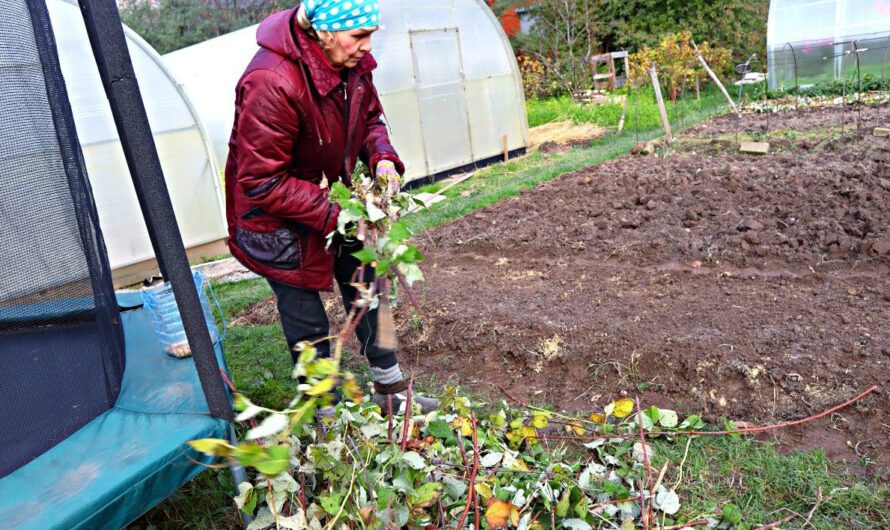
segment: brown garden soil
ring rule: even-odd
[[[424,234],[417,239],[426,256],[426,283],[418,290],[425,314],[418,320],[405,305],[399,310],[402,364],[433,385],[452,383],[495,399],[504,398],[497,386],[521,399],[575,411],[598,411],[618,395],[640,395],[643,402],[686,412],[763,424],[809,416],[842,402],[875,384],[880,389],[850,408],[813,424],[775,433],[775,437],[793,449],[821,447],[829,457],[855,462],[876,461],[883,475],[890,462],[890,139],[871,136],[871,128],[890,117],[890,107],[862,109],[862,130],[856,133],[857,112],[828,109],[764,116],[723,117],[689,130],[670,148],[660,148],[656,156],[628,156],[566,175]],[[762,157],[739,153],[739,135],[770,133],[771,153]]]

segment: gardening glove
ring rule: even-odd
[[[394,163],[389,160],[382,160],[376,164],[376,171],[375,173],[378,180],[387,184],[387,195],[392,196],[397,194],[400,188],[400,177]]]

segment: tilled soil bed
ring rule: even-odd
[[[419,324],[402,308],[402,360],[421,376],[501,397],[498,385],[519,398],[573,410],[597,410],[620,393],[639,394],[646,403],[755,423],[774,422],[818,413],[875,384],[881,388],[857,405],[816,424],[778,435],[795,447],[823,447],[831,457],[890,464],[887,440],[890,435],[890,263],[890,139],[871,136],[871,130],[855,133],[855,114],[824,109],[776,116],[725,117],[694,128],[656,156],[629,156],[573,173],[424,234],[418,241],[426,256],[426,282],[419,292],[425,311]],[[736,133],[764,133],[770,119],[772,154],[756,156],[739,153]],[[890,108],[864,108],[863,123],[875,124]]]

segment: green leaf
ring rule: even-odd
[[[419,470],[425,468],[427,464],[421,456],[417,453],[413,451],[408,451],[402,455],[402,460],[407,463],[410,468],[415,470]]]
[[[422,262],[424,259],[423,255],[418,248],[412,245],[406,245],[407,247],[403,252],[398,255],[398,261],[402,263],[415,263]]]
[[[285,430],[289,424],[289,419],[286,415],[279,413],[274,413],[267,417],[256,427],[247,432],[246,440],[255,440],[259,438],[264,438],[276,435]]]
[[[412,494],[408,496],[408,503],[414,508],[426,508],[434,504],[439,497],[440,492],[443,486],[439,483],[435,482],[426,482]]]
[[[613,499],[622,499],[630,497],[630,492],[625,486],[620,483],[615,482],[607,480],[608,481],[603,482],[603,488],[606,493]]]
[[[329,494],[320,496],[319,499],[321,506],[329,515],[334,516],[339,512],[343,499],[342,493],[337,492],[333,492]]]
[[[582,519],[573,518],[571,519],[567,519],[562,521],[562,525],[567,528],[571,530],[591,530],[591,526],[587,522]]]
[[[586,496],[582,495],[579,500],[575,507],[575,514],[579,517],[584,517],[588,513],[589,509],[589,501]]]
[[[669,515],[674,515],[680,510],[680,500],[678,495],[673,491],[662,491],[655,496],[654,503],[657,508]]]
[[[377,506],[380,511],[396,501],[397,495],[395,491],[383,484],[379,484],[375,490],[377,499]]]
[[[376,251],[371,248],[365,247],[360,250],[352,254],[356,258],[363,264],[369,264],[374,261],[378,259],[378,255]]]
[[[202,439],[189,441],[188,444],[197,451],[206,454],[214,456],[227,456],[231,454],[235,448],[225,440],[207,438],[209,439]]]
[[[248,482],[243,482],[238,485],[238,490],[239,494],[234,499],[238,508],[245,513],[252,516],[257,503],[257,496],[254,490],[253,485]]]
[[[239,393],[235,393],[233,397],[233,405],[234,409],[240,412],[248,408],[249,406],[253,405],[251,401],[243,395]]]
[[[436,420],[429,423],[426,429],[427,434],[446,441],[454,441],[456,438],[454,433],[448,423],[442,420]]]
[[[736,525],[740,524],[742,516],[740,509],[736,505],[732,504],[728,504],[723,507],[721,521],[732,525]]]
[[[338,181],[332,184],[330,189],[330,193],[329,197],[331,201],[338,203],[342,203],[350,200],[351,192],[342,182]]]
[[[256,462],[253,466],[262,474],[270,478],[274,477],[288,469],[290,464],[289,453],[289,448],[286,446],[277,445],[269,447],[266,451],[265,457]]]
[[[394,243],[399,243],[409,238],[412,234],[406,223],[402,219],[392,224],[388,233],[390,240]]]
[[[238,446],[235,455],[239,462],[246,467],[255,467],[255,464],[266,456],[266,452],[262,447],[255,443],[242,442]]]
[[[571,488],[567,488],[563,493],[556,507],[556,515],[561,518],[566,516],[570,507],[570,500],[571,496],[570,492]]]
[[[445,476],[443,478],[445,495],[454,500],[462,499],[467,490],[467,486],[466,482],[451,477]]]
[[[491,452],[482,457],[480,461],[480,465],[484,468],[489,468],[493,467],[499,463],[503,458],[503,453],[497,452]]]
[[[388,259],[379,260],[375,269],[375,274],[378,276],[382,276],[389,272],[392,266],[392,261]]]
[[[701,429],[705,427],[704,423],[700,416],[696,415],[690,415],[680,424],[679,428],[686,430],[697,430]]]
[[[674,410],[662,409],[661,412],[661,418],[659,423],[662,427],[669,428],[673,428],[677,427],[679,419],[677,414]]]

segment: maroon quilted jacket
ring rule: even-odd
[[[371,55],[364,56],[356,67],[341,72],[330,65],[319,46],[295,22],[296,7],[273,15],[260,24],[257,35],[260,48],[237,85],[235,121],[231,136],[225,174],[228,241],[232,254],[249,269],[261,275],[293,286],[315,290],[333,289],[333,254],[325,249],[325,236],[335,229],[339,208],[327,201],[327,191],[318,186],[324,174],[331,183],[341,178],[346,184],[360,157],[372,170],[380,160],[392,160],[401,174],[405,170],[390,142],[382,119],[382,109],[370,74],[377,64]]]

